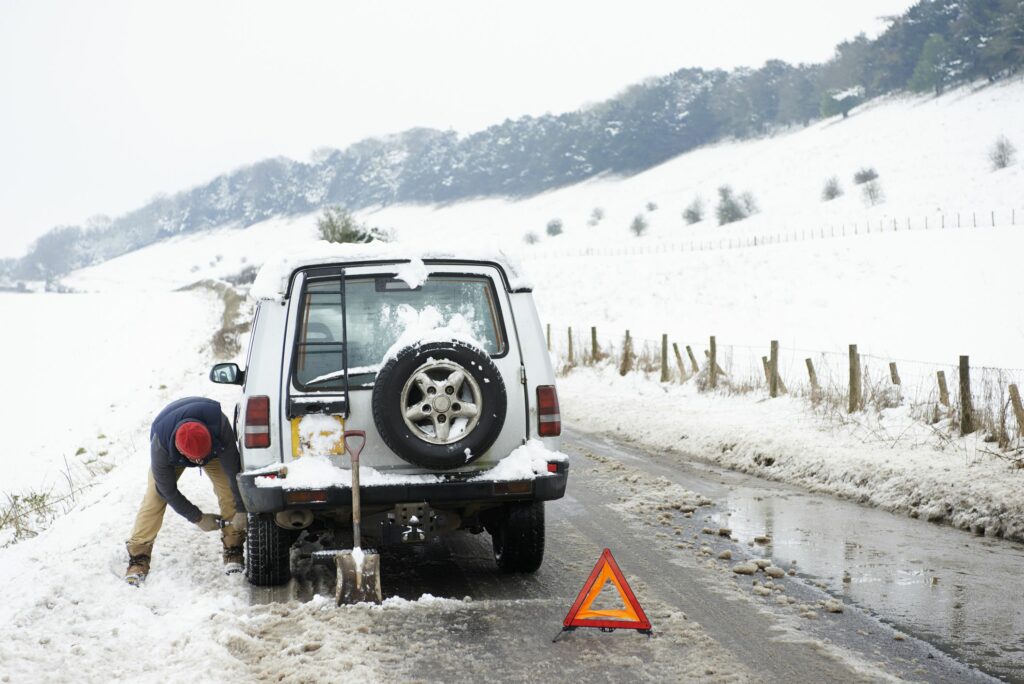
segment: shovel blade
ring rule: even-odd
[[[351,551],[346,550],[338,553],[335,557],[337,571],[336,588],[336,605],[349,605],[362,602],[381,603],[382,599],[380,580],[380,556],[375,553],[363,553],[361,567],[357,562]]]

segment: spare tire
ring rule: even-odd
[[[492,446],[502,429],[506,414],[507,398],[502,376],[488,355],[475,347],[459,341],[447,341],[404,347],[378,371],[372,397],[373,417],[381,438],[395,453],[408,462],[425,468],[446,470],[469,464]]]

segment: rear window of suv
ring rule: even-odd
[[[501,324],[495,289],[490,278],[467,276],[432,276],[415,290],[389,276],[367,277],[345,278],[346,331],[348,343],[347,357],[351,390],[371,386],[385,355],[403,333],[447,327],[472,337],[491,357],[505,354],[507,344]],[[341,288],[339,278],[309,282],[303,293],[293,369],[293,379],[297,388],[304,391],[326,391],[342,389],[344,382],[341,342],[343,338]]]

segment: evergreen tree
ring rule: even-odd
[[[924,44],[921,54],[912,76],[907,85],[912,90],[916,92],[923,92],[934,91],[937,96],[941,94],[950,76],[948,60],[949,49],[945,39],[940,34],[932,34]]]

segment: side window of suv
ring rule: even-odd
[[[386,277],[356,277],[347,279],[345,285],[346,330],[348,342],[347,357],[351,387],[371,386],[384,356],[406,331],[423,332],[445,327],[472,338],[492,357],[506,353],[507,343],[493,284],[489,278],[466,276],[438,276],[430,278],[418,288],[410,289],[402,282]],[[312,391],[337,389],[342,386],[342,313],[340,283],[336,280],[312,282],[304,292],[294,365],[294,383],[299,389]]]

